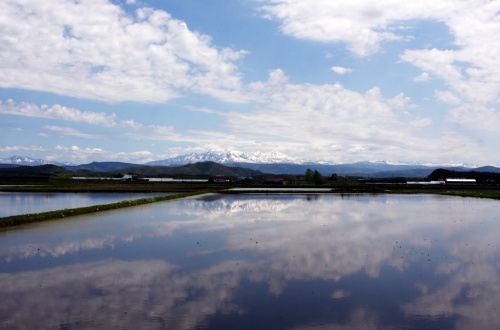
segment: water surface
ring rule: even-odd
[[[56,221],[27,226],[17,230],[0,232],[0,328],[48,328],[79,329],[94,328],[155,329],[319,329],[345,328],[466,329],[493,329],[500,324],[500,230],[499,201],[426,195],[249,195],[223,196],[211,194],[200,197],[178,200],[78,217],[70,221]]]
[[[102,204],[106,204],[123,201],[149,197],[170,195],[170,193],[49,193],[15,192],[0,192],[0,218],[15,215],[44,212],[56,210],[90,206]]]

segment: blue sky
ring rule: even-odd
[[[291,158],[342,163],[369,160],[417,161],[434,164],[455,164],[500,165],[500,41],[500,1],[425,0],[412,3],[390,0],[371,1],[281,0],[142,0],[4,0],[0,5],[0,158],[19,155],[50,160],[84,163],[92,161],[121,161],[138,163],[216,149],[227,149],[245,152],[282,152]]]

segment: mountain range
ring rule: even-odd
[[[156,172],[160,170],[144,169],[148,167],[171,167],[204,162],[211,162],[228,166],[244,168],[271,174],[303,174],[308,169],[317,170],[327,177],[334,173],[345,176],[355,176],[379,178],[402,177],[409,177],[422,178],[426,177],[436,169],[440,168],[457,171],[495,172],[500,173],[500,168],[489,166],[481,167],[465,164],[443,164],[439,165],[420,163],[407,163],[395,161],[364,161],[346,164],[338,164],[322,161],[313,162],[293,158],[279,152],[264,153],[260,152],[252,153],[227,150],[220,151],[212,150],[205,153],[192,153],[172,158],[154,161],[143,164],[138,164],[119,162],[95,162],[77,165],[69,163],[51,162],[40,159],[32,159],[28,157],[15,156],[8,158],[0,159],[0,167],[32,166],[52,164],[63,167],[71,171],[86,170],[96,172],[110,172],[120,170],[130,170],[140,167],[143,171]]]
[[[285,163],[290,164],[303,164],[305,161],[294,159],[282,153],[278,152],[262,153],[264,152],[241,152],[229,150],[223,150],[219,151],[215,150],[211,150],[204,153],[192,153],[162,160],[159,160],[146,163],[145,165],[168,166],[190,164],[209,161],[221,164],[248,163],[261,164],[281,164]]]
[[[69,162],[65,162],[49,161],[41,159],[35,159],[25,156],[20,156],[16,155],[8,158],[0,159],[0,163],[3,167],[14,166],[30,166],[51,165],[64,166],[68,166],[75,165]]]

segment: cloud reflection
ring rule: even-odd
[[[2,297],[6,297],[1,325],[21,323],[23,315],[55,315],[53,321],[59,324],[65,320],[79,320],[115,328],[135,321],[134,327],[185,329],[207,325],[213,315],[245,315],[253,312],[241,303],[242,284],[247,282],[265,285],[269,295],[276,297],[284,296],[291,285],[321,280],[337,286],[327,294],[331,301],[354,304],[347,325],[362,325],[378,328],[380,321],[374,306],[362,307],[355,304],[361,300],[354,287],[346,287],[345,280],[361,274],[380,284],[390,280],[383,277],[389,271],[397,275],[414,294],[402,301],[399,312],[408,317],[454,318],[458,328],[488,328],[500,322],[498,303],[500,296],[500,265],[497,261],[500,251],[496,241],[500,229],[495,220],[497,202],[493,201],[435,196],[361,196],[315,195],[315,199],[304,196],[226,196],[210,195],[205,198],[192,198],[107,214],[94,223],[101,230],[91,229],[84,219],[80,225],[63,224],[79,230],[77,238],[39,239],[36,250],[33,243],[12,244],[5,250],[3,245],[0,254],[7,261],[29,259],[37,255],[56,258],[82,251],[113,249],[126,242],[133,248],[153,239],[162,239],[165,244],[176,239],[217,237],[206,247],[179,244],[177,253],[181,258],[170,261],[172,255],[165,252],[165,258],[133,261],[109,260],[72,264],[46,269],[0,274]],[[340,328],[346,323],[324,322],[315,327],[309,325],[304,328],[321,329],[333,325]],[[189,266],[197,257],[202,263],[198,267]],[[52,304],[36,307],[44,299]],[[422,273],[418,280],[411,272]],[[18,313],[5,313],[11,307]],[[43,234],[43,227],[37,227],[39,234]],[[76,309],[73,301],[81,302]]]

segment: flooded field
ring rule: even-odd
[[[169,195],[169,193],[42,193],[20,192],[0,192],[0,218],[15,215],[44,212],[68,208],[73,208],[112,203],[130,199],[137,199],[149,197]]]
[[[494,329],[500,322],[500,215],[500,201],[428,195],[223,195],[212,194],[79,217],[69,220],[39,223],[0,233],[0,329],[37,328],[86,329],[92,328],[157,329],[319,329],[345,328],[466,329]]]

